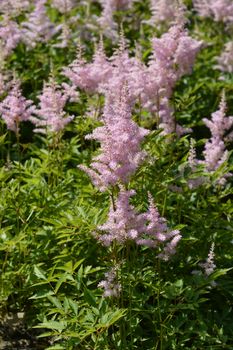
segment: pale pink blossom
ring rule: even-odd
[[[118,269],[116,266],[112,268],[109,271],[105,273],[105,279],[100,282],[99,282],[98,286],[99,288],[103,288],[104,290],[103,296],[106,297],[119,297],[121,290],[121,285],[118,281]]]
[[[21,23],[22,27],[22,39],[27,46],[34,48],[39,41],[43,43],[49,41],[61,28],[61,26],[55,26],[50,20],[46,12],[45,4],[46,0],[37,0],[35,4],[35,10],[28,15],[27,20]]]
[[[51,6],[55,8],[60,12],[63,13],[67,13],[71,11],[77,4],[77,0],[52,0]]]
[[[213,17],[215,21],[222,21],[228,23],[232,23],[233,19],[233,5],[232,0],[194,0],[194,7],[198,13],[201,17]]]
[[[174,3],[174,0],[150,0],[150,8],[152,15],[151,19],[149,21],[150,24],[154,26],[158,26],[163,25],[169,26],[174,23],[181,20],[181,17],[184,21],[184,15],[186,8],[186,6],[182,3],[181,2],[178,6],[178,3]]]
[[[111,205],[107,222],[97,228],[105,233],[100,235],[97,238],[103,245],[108,246],[114,241],[123,244],[128,241],[134,241],[136,244],[158,249],[159,252],[158,257],[164,260],[168,260],[176,251],[176,247],[181,237],[179,230],[170,230],[167,225],[166,219],[160,216],[158,210],[155,205],[151,195],[149,195],[149,208],[147,212],[143,213],[138,213],[130,202],[130,198],[136,194],[134,190],[125,191],[122,187],[117,198]]]
[[[228,158],[228,152],[225,147],[224,140],[224,136],[227,131],[233,126],[233,116],[226,117],[226,106],[225,95],[223,94],[221,101],[219,110],[211,114],[212,117],[211,120],[204,118],[203,120],[205,124],[210,130],[211,134],[211,138],[207,141],[205,145],[205,149],[203,153],[204,155],[204,162],[205,166],[208,171],[213,171],[219,168],[219,166],[225,162]],[[233,133],[228,134],[228,139],[233,139]]]
[[[70,79],[73,85],[73,86],[81,88],[90,93],[97,92],[99,88],[100,84],[104,83],[109,80],[110,76],[111,76],[112,70],[110,63],[106,56],[104,52],[102,41],[97,48],[95,54],[91,63],[87,63],[82,57],[80,49],[78,50],[77,57],[68,67],[64,69],[64,75]]]
[[[21,39],[22,34],[17,23],[16,22],[9,19],[9,17],[5,16],[2,21],[0,25],[0,42],[1,50],[2,50],[1,54],[3,58],[11,54],[15,47],[17,46]]]
[[[91,178],[94,185],[98,187],[101,191],[105,191],[109,186],[113,186],[119,182],[124,183],[128,182],[131,175],[133,175],[145,157],[145,152],[141,151],[140,147],[142,141],[149,131],[139,126],[132,120],[131,111],[131,107],[128,98],[127,89],[123,89],[120,95],[116,96],[109,94],[106,98],[104,112],[102,118],[103,126],[97,127],[92,134],[85,136],[89,139],[94,139],[100,142],[100,154],[94,158],[90,165],[90,169],[86,166],[80,166]]]
[[[220,70],[220,71],[229,73],[233,73],[233,41],[232,41],[225,43],[224,49],[220,56],[218,57],[217,58],[217,64],[215,67]]]
[[[117,37],[117,25],[114,21],[113,17],[116,10],[117,11],[122,10],[120,11],[128,10],[132,5],[134,1],[135,0],[99,0],[100,3],[103,9],[101,16],[98,20],[106,35],[113,38],[113,39]]]
[[[69,93],[67,93],[68,89],[63,90],[58,84],[57,85],[52,77],[49,82],[45,84],[41,95],[38,96],[39,100],[39,107],[34,112],[35,116],[31,118],[32,123],[36,126],[35,132],[39,132],[46,133],[47,131],[56,132],[63,130],[66,125],[75,117],[73,116],[68,116],[64,110],[65,105],[70,98],[71,97]]]
[[[18,135],[20,130],[19,124],[24,121],[29,121],[35,108],[32,101],[25,98],[22,94],[20,87],[19,81],[14,80],[12,87],[7,96],[0,104],[0,113],[7,126],[8,129],[14,131]]]
[[[199,266],[203,268],[205,276],[207,276],[207,277],[213,273],[216,267],[215,263],[214,262],[214,256],[215,258],[214,249],[215,245],[216,244],[212,243],[210,250],[208,254],[208,258],[206,259],[205,263],[199,263]]]

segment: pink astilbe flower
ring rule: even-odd
[[[52,0],[52,2],[51,6],[55,8],[60,12],[63,13],[67,13],[71,11],[75,6],[77,4],[77,0]]]
[[[0,44],[2,52],[1,54],[3,58],[7,56],[12,53],[13,49],[17,46],[21,39],[21,32],[17,23],[13,21],[10,20],[9,17],[5,16],[0,26]]]
[[[121,290],[121,285],[118,281],[117,271],[117,267],[114,267],[105,273],[105,280],[102,280],[98,285],[99,288],[103,288],[104,290],[103,296],[106,297],[119,297]]]
[[[141,234],[140,238],[136,240],[137,244],[146,246],[154,248],[160,246],[162,242],[164,245],[161,252],[158,256],[160,258],[167,261],[171,255],[175,254],[177,245],[181,238],[179,230],[170,230],[167,225],[167,222],[165,218],[161,217],[150,193],[149,194],[149,207],[148,211],[144,215],[144,219],[146,222],[146,226]]]
[[[146,106],[151,106],[152,112],[158,112],[160,119],[160,125],[166,134],[172,132],[176,131],[179,135],[185,132],[189,131],[176,124],[173,116],[173,112],[169,101],[176,83],[184,74],[190,73],[196,56],[202,44],[201,42],[191,38],[183,27],[183,25],[175,25],[170,28],[168,32],[162,35],[161,38],[156,38],[152,39],[153,53],[149,63],[147,79],[144,92],[143,101]]]
[[[120,96],[114,97],[110,94],[106,99],[103,117],[102,118],[103,126],[97,128],[89,135],[85,138],[98,140],[101,145],[100,150],[100,154],[94,158],[89,168],[85,166],[80,166],[91,178],[94,185],[98,187],[102,191],[106,190],[109,186],[112,186],[119,182],[124,183],[128,182],[130,176],[134,173],[145,157],[145,152],[140,150],[140,145],[143,139],[150,131],[140,127],[132,120],[131,113],[131,107],[128,100],[127,90],[123,89]]]
[[[223,72],[232,73],[233,73],[233,41],[229,41],[231,42],[226,43],[223,51],[219,57],[217,57],[217,63],[216,68]]]
[[[212,0],[210,5],[214,18],[215,21],[232,22],[233,22],[233,5],[232,0]]]
[[[22,37],[25,44],[32,48],[35,47],[38,42],[47,42],[61,29],[61,25],[56,27],[50,20],[47,15],[46,10],[45,4],[46,0],[36,0],[35,8],[33,12],[28,15],[28,20],[22,23]]]
[[[131,196],[136,195],[134,190],[127,191],[122,189],[121,190],[114,204],[111,205],[109,212],[108,219],[106,223],[97,228],[101,231],[107,232],[106,234],[102,234],[98,239],[103,245],[108,246],[114,241],[115,241],[121,244],[125,243],[128,240],[134,240],[134,241],[140,237],[141,232],[143,232],[145,228],[145,221],[144,214],[140,214],[136,212],[134,207],[129,202]]]
[[[122,32],[120,38],[119,47],[109,59],[105,56],[102,43],[98,48],[92,62],[88,63],[83,60],[79,52],[77,59],[68,67],[64,69],[64,75],[68,77],[74,86],[83,89],[87,92],[92,93],[102,93],[110,98],[109,91],[114,91],[114,95],[119,95],[125,83],[127,82],[128,88],[128,98],[132,106],[137,101],[147,110],[158,115],[160,120],[159,126],[164,129],[165,134],[175,132],[180,135],[191,130],[185,129],[178,125],[175,120],[173,114],[173,109],[170,102],[173,90],[177,81],[185,74],[190,73],[194,63],[195,57],[200,48],[202,43],[191,38],[183,27],[183,25],[176,25],[160,38],[153,39],[153,53],[149,63],[148,67],[137,57],[130,57]]]
[[[228,23],[229,23],[233,22],[233,5],[232,0],[194,0],[194,7],[198,13],[201,17],[213,17],[215,21],[222,21]]]
[[[53,47],[60,48],[66,48],[69,44],[71,40],[71,31],[69,27],[66,23],[62,23],[61,28],[61,33],[58,37],[57,39],[57,43],[53,45]]]
[[[111,74],[108,75],[108,80],[103,81],[103,83],[99,85],[99,89],[98,90],[108,96],[108,91],[114,91],[115,95],[119,95],[124,87],[124,86],[127,81],[128,89],[128,101],[133,105],[140,97],[144,92],[145,79],[146,71],[146,66],[136,57],[130,57],[125,40],[123,32],[121,32],[119,41],[118,48],[114,53],[110,59],[111,65]]]
[[[199,263],[199,266],[203,268],[205,276],[207,277],[213,273],[216,267],[216,265],[214,263],[214,256],[215,258],[214,249],[215,245],[216,244],[212,243],[210,250],[208,254],[208,258],[207,258],[205,263]]]
[[[45,84],[41,95],[38,96],[39,100],[39,109],[36,109],[34,113],[37,116],[31,118],[32,123],[36,125],[35,132],[40,132],[45,133],[46,131],[57,132],[63,129],[75,116],[66,116],[64,109],[66,102],[70,99],[70,95],[67,92],[67,87],[65,91],[51,78],[49,82]]]
[[[211,134],[211,138],[207,141],[205,145],[205,149],[203,153],[205,158],[203,163],[205,164],[207,170],[211,172],[216,170],[219,166],[227,160],[228,156],[228,152],[225,148],[224,139],[224,135],[233,125],[233,116],[226,117],[226,106],[225,95],[223,94],[221,101],[219,110],[211,114],[213,119],[209,120],[205,118],[203,120],[205,124],[210,130]],[[233,140],[233,133],[228,134],[228,139]]]
[[[28,9],[28,8],[30,5],[30,1],[28,0],[1,0],[0,3],[0,12],[4,13],[4,14],[9,16],[13,18],[13,17],[17,16],[22,12],[23,12]]]
[[[117,25],[114,21],[114,12],[119,10],[123,11],[129,9],[132,5],[134,1],[135,0],[99,0],[100,3],[103,9],[101,16],[98,20],[101,26],[104,30],[106,35],[112,37],[113,39],[117,37],[117,31],[116,33]]]
[[[74,86],[85,90],[90,93],[97,92],[99,87],[101,83],[105,83],[110,78],[111,74],[111,66],[104,52],[103,46],[102,41],[96,51],[92,62],[87,64],[82,57],[80,48],[79,47],[76,60],[69,65],[69,67],[64,69],[64,75],[69,78]]]
[[[7,126],[8,129],[13,131],[17,134],[19,134],[19,126],[20,122],[30,120],[32,114],[35,108],[32,104],[33,102],[23,97],[21,92],[19,82],[14,80],[13,85],[8,95],[0,104],[0,113]]]
[[[100,231],[108,232],[97,237],[103,245],[108,246],[114,241],[122,244],[129,240],[134,241],[139,245],[142,245],[153,248],[158,247],[160,250],[158,257],[164,260],[168,260],[171,255],[175,254],[177,244],[181,238],[179,230],[170,230],[167,225],[165,218],[161,218],[150,194],[149,199],[150,204],[147,213],[138,213],[130,202],[129,203],[131,196],[135,195],[135,190],[126,191],[122,187],[115,202],[111,205],[107,222],[98,227]]]
[[[150,7],[152,15],[152,16],[149,22],[151,25],[156,26],[163,24],[167,26],[168,25],[174,24],[174,22],[178,19],[182,17],[184,17],[184,13],[186,9],[185,5],[183,4],[174,3],[174,0],[150,0]]]
[[[211,0],[193,0],[193,5],[195,10],[196,10],[200,17],[211,17]]]
[[[69,78],[74,86],[83,89],[89,93],[102,93],[107,96],[109,91],[114,91],[115,95],[119,95],[126,81],[128,86],[129,99],[134,103],[144,92],[144,87],[146,79],[146,67],[138,58],[129,56],[129,53],[126,47],[125,40],[122,33],[120,39],[119,46],[112,56],[108,59],[105,54],[102,41],[98,45],[94,56],[92,62],[88,63],[83,60],[79,49],[77,59],[66,68],[64,70],[64,75]]]

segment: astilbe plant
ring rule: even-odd
[[[118,280],[118,268],[117,266],[113,266],[109,271],[105,273],[105,279],[99,282],[98,287],[104,289],[103,297],[119,297],[121,290],[121,285]]]
[[[213,17],[216,22],[220,21],[228,23],[232,23],[233,21],[233,4],[231,0],[194,0],[194,7],[198,13],[201,17]]]
[[[170,230],[167,225],[166,219],[160,216],[158,210],[155,205],[151,194],[149,194],[149,208],[147,212],[143,213],[139,213],[135,210],[134,206],[130,204],[130,198],[137,193],[133,190],[127,190],[121,188],[117,198],[111,205],[107,222],[97,228],[100,230],[108,233],[97,236],[99,240],[103,245],[108,246],[114,241],[120,244],[126,243],[128,241],[133,241],[137,244],[146,246],[152,248],[157,248],[161,250],[157,257],[165,260],[169,259],[171,255],[175,254],[177,244],[181,238],[179,230]]]
[[[14,49],[18,44],[22,38],[22,34],[20,29],[18,25],[15,21],[10,20],[9,16],[4,16],[2,22],[0,26],[0,46],[2,51],[0,55],[4,58],[11,54]]]
[[[64,13],[64,14],[70,12],[77,4],[77,0],[52,0],[52,7],[56,8],[59,12]]]
[[[197,54],[201,48],[202,42],[192,39],[184,28],[184,24],[178,24],[171,27],[169,31],[158,38],[152,40],[153,51],[147,67],[138,57],[130,57],[123,34],[120,35],[119,47],[109,59],[105,55],[102,43],[98,48],[91,63],[87,63],[81,56],[79,51],[77,59],[66,68],[64,68],[64,75],[69,78],[74,86],[83,89],[89,93],[102,93],[107,96],[108,91],[115,91],[116,95],[120,93],[126,81],[128,85],[129,99],[133,105],[138,100],[142,107],[154,114],[158,114],[160,119],[159,126],[164,129],[165,134],[175,132],[179,135],[191,130],[183,128],[176,123],[173,116],[173,110],[170,101],[176,82],[184,75],[191,73],[192,68]]]
[[[16,135],[19,135],[20,128],[19,124],[24,121],[28,121],[30,120],[35,109],[31,100],[27,100],[22,94],[19,81],[15,80],[12,84],[12,87],[7,96],[0,104],[0,113],[7,126],[8,129],[16,133]]]
[[[152,16],[148,22],[153,26],[159,26],[159,27],[163,25],[168,26],[175,23],[179,18],[183,18],[185,13],[186,8],[184,4],[182,3],[176,2],[173,0],[150,0],[150,8],[152,15]]]
[[[225,43],[224,49],[220,56],[218,57],[217,58],[217,64],[215,67],[221,71],[224,72],[229,73],[233,73],[233,41],[232,41]]]
[[[70,43],[72,38],[71,33],[71,31],[69,25],[66,23],[62,23],[61,28],[61,33],[57,38],[57,43],[53,45],[53,47],[60,48],[64,48],[68,47]]]
[[[145,156],[144,152],[139,149],[142,141],[149,131],[139,126],[132,120],[131,111],[131,107],[128,100],[128,95],[126,89],[124,89],[120,96],[112,96],[111,92],[106,99],[102,120],[103,125],[95,129],[92,134],[86,136],[87,139],[94,139],[99,141],[101,145],[100,150],[100,154],[93,159],[89,168],[86,166],[80,166],[91,178],[95,186],[97,186],[101,191],[105,191],[109,186],[113,186],[120,182],[125,183],[129,181],[129,177],[133,174],[141,163]]]
[[[68,67],[63,70],[65,76],[71,80],[73,86],[83,89],[87,92],[91,93],[95,93],[99,91],[99,86],[109,80],[112,75],[112,68],[104,52],[103,45],[101,41],[96,50],[95,54],[91,63],[87,63],[82,57],[82,51],[80,45],[78,48],[77,57]]]
[[[32,122],[36,127],[34,131],[37,132],[45,133],[49,131],[52,132],[57,132],[63,130],[66,125],[75,117],[73,116],[67,116],[64,108],[68,100],[73,100],[78,97],[77,93],[72,90],[66,83],[63,88],[56,83],[52,77],[49,82],[44,84],[42,94],[38,95],[39,101],[39,108],[35,108],[34,115],[31,119]]]
[[[203,263],[199,263],[199,265],[203,270],[206,277],[207,277],[213,273],[216,268],[216,266],[214,262],[215,255],[214,250],[215,245],[216,244],[212,243],[210,250],[208,254],[208,256],[205,262]]]
[[[203,153],[204,155],[204,164],[206,168],[209,172],[215,171],[223,163],[228,159],[228,151],[226,150],[224,141],[225,139],[225,133],[230,130],[233,125],[233,116],[226,117],[226,106],[225,95],[223,94],[221,101],[219,110],[213,113],[211,120],[204,118],[203,120],[205,124],[210,130],[211,134],[211,138],[207,141],[205,145],[205,149]],[[233,134],[231,131],[227,138],[229,140],[233,140]]]
[[[1,0],[0,5],[0,12],[11,17],[14,17],[25,11],[29,8],[31,1],[29,0]]]
[[[202,42],[192,39],[184,28],[184,24],[176,24],[170,28],[168,32],[162,35],[161,38],[156,38],[152,39],[153,53],[150,59],[149,64],[146,85],[145,83],[144,95],[142,101],[150,108],[152,112],[157,112],[160,120],[160,127],[164,129],[165,134],[175,132],[179,135],[191,130],[183,128],[175,122],[171,105],[170,104],[170,99],[176,83],[183,75],[190,73],[195,60],[195,58],[201,47]]]
[[[134,1],[135,0],[99,0],[99,1],[102,6],[103,10],[101,16],[98,20],[106,35],[111,37],[113,39],[117,37],[117,33],[116,28],[117,30],[117,25],[114,21],[114,12],[119,10],[123,11],[129,9],[132,5]]]
[[[22,23],[22,38],[26,45],[31,48],[35,47],[38,42],[42,42],[43,43],[49,41],[61,28],[61,26],[55,26],[50,20],[46,12],[45,0],[36,0],[35,7],[34,11],[29,14],[27,20]]]

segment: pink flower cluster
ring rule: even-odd
[[[224,49],[220,56],[218,57],[217,58],[217,63],[216,68],[223,72],[232,73],[233,73],[233,41],[232,41],[225,43]]]
[[[198,164],[202,164],[207,172],[211,174],[214,172],[228,159],[229,155],[228,150],[226,150],[225,143],[226,140],[231,141],[233,140],[233,131],[231,131],[233,124],[233,116],[226,117],[226,107],[225,94],[223,93],[221,100],[219,109],[210,116],[212,116],[211,120],[204,118],[203,120],[205,124],[209,129],[211,133],[211,138],[206,141],[203,153],[205,160],[200,160],[196,159],[196,153],[193,141],[191,140],[190,152],[189,153],[188,162],[193,174],[195,173]],[[188,186],[191,188],[196,188],[205,182],[205,177],[196,177],[198,178],[193,178],[188,181]],[[232,176],[230,172],[220,177],[217,181],[218,184],[223,185],[225,184],[227,177]]]
[[[150,0],[150,8],[152,15],[151,20],[150,18],[149,23],[153,26],[158,26],[165,25],[165,26],[173,24],[178,20],[178,21],[182,18],[184,18],[184,13],[186,9],[186,6],[182,3],[174,3],[174,0]]]
[[[204,163],[208,171],[213,171],[217,169],[221,164],[227,160],[228,156],[228,152],[225,148],[224,137],[225,133],[233,126],[233,116],[226,117],[226,105],[225,96],[223,95],[220,105],[219,110],[213,113],[211,121],[205,118],[203,120],[205,124],[210,130],[211,134],[211,138],[207,141],[205,145],[205,149],[203,153],[204,155]],[[233,140],[233,131],[228,135],[228,139]]]
[[[29,121],[31,118],[33,111],[34,113],[35,108],[32,104],[32,100],[28,100],[24,97],[22,95],[18,81],[14,81],[11,89],[8,95],[0,104],[0,113],[7,126],[8,129],[11,130],[17,134],[19,134],[20,129],[19,126],[20,122],[25,121]]]
[[[21,23],[22,27],[22,39],[25,43],[27,45],[32,48],[36,46],[36,43],[41,42],[46,42],[52,38],[61,28],[61,26],[55,26],[50,20],[47,15],[46,10],[45,4],[46,0],[37,0],[35,4],[35,8],[33,12],[30,13],[26,21]]]
[[[63,85],[63,89],[51,78],[49,82],[45,84],[41,95],[38,96],[39,100],[39,108],[36,108],[34,112],[35,116],[31,117],[31,122],[36,125],[35,132],[40,132],[45,133],[48,131],[57,132],[63,129],[75,116],[66,116],[64,109],[66,103],[69,99],[73,100],[78,97],[76,92],[70,87],[66,84]]]
[[[77,0],[52,0],[52,7],[56,8],[59,12],[63,13],[67,13],[71,11],[77,3]]]
[[[101,145],[99,155],[95,157],[91,164],[91,168],[84,166],[80,166],[91,178],[95,186],[97,186],[101,191],[105,191],[110,186],[115,186],[118,182],[125,183],[129,182],[129,177],[134,173],[144,158],[146,154],[140,150],[140,144],[145,136],[149,133],[146,129],[140,127],[131,119],[131,108],[127,97],[127,91],[125,88],[117,99],[110,94],[106,99],[103,117],[102,116],[103,126],[96,128],[92,134],[86,136],[86,138],[98,140]]]
[[[112,268],[107,272],[105,274],[105,280],[102,280],[98,285],[99,288],[103,288],[104,290],[103,296],[106,297],[117,297],[120,295],[121,289],[121,285],[118,281],[117,271],[117,267],[116,266]]]
[[[27,10],[30,5],[30,0],[1,0],[0,5],[0,12],[1,12],[5,15],[7,15],[13,17],[17,16],[18,15],[22,12],[26,10]]]
[[[14,48],[17,46],[21,39],[21,32],[18,25],[15,21],[10,20],[8,16],[4,16],[4,17],[0,26],[0,42],[1,56],[4,58],[11,54]]]
[[[198,13],[201,17],[213,17],[215,21],[221,21],[231,23],[233,22],[233,5],[232,0],[194,0],[194,7]]]
[[[127,191],[121,188],[117,198],[110,208],[108,220],[106,223],[98,227],[99,231],[108,232],[99,236],[98,238],[103,245],[108,246],[114,241],[120,243],[124,243],[129,240],[135,241],[137,245],[142,245],[153,248],[158,247],[161,251],[158,255],[158,257],[164,260],[168,260],[171,255],[175,254],[177,244],[181,238],[179,230],[170,230],[167,225],[165,218],[160,217],[159,213],[154,203],[151,195],[149,195],[149,210],[145,213],[138,213],[130,202],[129,203],[131,196],[135,195],[135,191],[131,190]]]
[[[210,249],[210,250],[208,254],[208,258],[207,258],[205,263],[200,263],[199,266],[203,268],[205,276],[207,277],[213,273],[216,267],[216,266],[214,262],[214,256],[215,258],[214,249],[215,246],[213,242]]]
[[[185,74],[190,73],[197,53],[200,49],[202,43],[188,36],[187,32],[182,25],[174,25],[167,33],[163,34],[161,38],[152,39],[153,53],[147,66],[136,57],[130,57],[123,38],[122,38],[118,49],[109,60],[106,56],[102,46],[99,47],[91,63],[87,63],[79,56],[69,67],[64,69],[64,75],[71,80],[73,85],[85,90],[90,93],[101,93],[108,94],[108,91],[114,91],[116,95],[119,95],[126,81],[128,85],[129,97],[132,103],[139,101],[143,108],[149,109],[153,113],[158,113],[160,120],[160,125],[164,130],[165,134],[176,131],[179,135],[187,131],[175,123],[172,109],[170,105],[170,99],[176,82]]]
[[[117,37],[117,33],[116,28],[117,30],[117,25],[114,21],[114,12],[119,10],[123,11],[129,9],[132,5],[134,1],[135,0],[99,0],[100,3],[103,9],[101,16],[98,20],[99,23],[105,32],[106,35],[112,37],[112,38]]]

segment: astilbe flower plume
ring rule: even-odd
[[[67,23],[62,23],[61,28],[61,33],[57,38],[57,43],[53,45],[53,47],[60,48],[64,48],[68,47],[71,40],[71,32],[70,28]]]
[[[3,58],[7,56],[12,53],[13,49],[17,46],[21,39],[22,34],[17,23],[14,21],[10,20],[8,16],[4,16],[4,17],[0,26],[0,47],[2,52],[1,54]]]
[[[121,285],[118,281],[118,277],[117,273],[118,271],[117,266],[116,266],[112,268],[107,272],[105,274],[105,279],[100,282],[99,282],[98,286],[99,288],[103,288],[104,290],[103,296],[106,297],[119,297],[121,290]]]
[[[112,69],[109,61],[106,56],[104,52],[102,40],[96,50],[95,54],[91,63],[87,63],[82,57],[82,51],[80,45],[78,48],[77,57],[68,67],[64,69],[64,75],[70,79],[74,87],[78,87],[85,90],[86,92],[93,93],[98,91],[100,84],[104,83],[110,79]]]
[[[135,0],[99,0],[100,3],[103,9],[101,16],[98,20],[101,26],[104,30],[106,35],[112,37],[113,39],[117,37],[117,31],[116,33],[117,25],[114,21],[113,15],[114,16],[114,11],[124,10],[122,11],[129,9],[132,5],[134,1]]]
[[[32,123],[36,126],[35,132],[39,132],[46,133],[47,131],[56,132],[63,130],[66,125],[75,117],[73,116],[66,116],[64,109],[66,103],[70,98],[74,98],[74,95],[72,95],[72,88],[70,92],[66,85],[64,90],[58,84],[57,85],[52,77],[49,82],[44,84],[42,94],[38,96],[39,100],[39,107],[34,112],[35,116],[31,118]]]
[[[77,4],[77,0],[52,0],[52,7],[56,8],[59,12],[63,13],[67,13],[71,11],[75,6]]]
[[[6,15],[13,18],[13,17],[17,16],[22,12],[26,11],[30,5],[30,2],[32,1],[26,0],[1,0],[0,3],[0,12],[1,12]]]
[[[233,41],[229,41],[231,42],[226,43],[223,51],[219,57],[217,57],[217,63],[218,63],[215,67],[220,70],[220,71],[229,73],[233,73]]]
[[[84,170],[91,178],[94,185],[98,187],[101,191],[105,191],[110,186],[115,186],[118,182],[122,183],[126,183],[131,175],[135,173],[136,170],[143,160],[145,156],[145,152],[141,151],[140,146],[143,139],[150,131],[138,126],[132,119],[131,112],[131,106],[128,100],[127,87],[121,93],[121,95],[113,97],[110,93],[106,98],[103,116],[102,117],[103,126],[97,127],[92,134],[86,136],[87,139],[93,139],[99,141],[101,145],[100,150],[100,154],[94,158],[89,167],[81,165],[80,168]]]
[[[30,47],[35,47],[38,42],[46,42],[50,40],[61,28],[61,26],[55,26],[50,20],[47,15],[46,10],[45,4],[46,0],[37,0],[35,4],[35,10],[29,14],[27,21],[22,23],[22,37],[24,42]]]
[[[146,70],[146,66],[136,57],[130,57],[126,42],[123,31],[121,31],[119,39],[118,47],[110,58],[109,60],[111,63],[111,74],[108,75],[108,80],[103,81],[99,86],[98,90],[105,95],[108,95],[108,91],[114,91],[116,95],[120,95],[126,81],[128,86],[128,101],[133,104],[135,104],[136,100],[141,99],[141,96],[144,91],[145,80]]]
[[[216,266],[214,262],[214,256],[215,258],[214,249],[215,245],[216,244],[212,243],[210,250],[208,254],[208,258],[206,259],[205,263],[199,263],[199,265],[202,269],[203,268],[205,276],[207,277],[215,271]]]
[[[27,100],[22,94],[20,87],[19,81],[15,80],[12,84],[12,87],[8,95],[0,104],[0,113],[7,126],[8,129],[14,132],[18,135],[20,130],[19,124],[23,121],[29,121],[35,108],[31,100]]]
[[[173,0],[150,0],[150,8],[152,15],[151,19],[149,21],[150,24],[154,26],[167,25],[165,26],[173,24],[178,18],[183,17],[184,17],[184,13],[186,9],[185,5],[181,3],[177,3]]]
[[[160,119],[160,127],[164,129],[165,134],[175,132],[179,135],[188,131],[175,123],[172,109],[170,105],[170,98],[176,83],[184,74],[190,73],[195,60],[195,58],[201,47],[202,43],[190,37],[182,24],[178,24],[171,27],[168,32],[162,35],[161,38],[156,38],[152,39],[153,52],[149,62],[148,72],[144,90],[143,103],[150,108],[152,112],[158,112]]]
[[[232,22],[233,22],[233,5],[232,0],[212,0],[210,5],[214,18],[215,21]]]
[[[194,0],[194,7],[198,13],[201,17],[213,17],[215,21],[222,21],[228,23],[232,23],[233,21],[233,5],[232,0]]]
[[[99,231],[107,232],[98,236],[99,241],[105,246],[109,246],[114,241],[122,244],[128,241],[135,241],[136,244],[154,248],[159,248],[160,250],[158,257],[164,260],[168,260],[171,255],[175,254],[177,244],[181,238],[179,230],[170,230],[167,225],[165,218],[160,217],[158,210],[154,204],[152,196],[149,193],[149,208],[147,212],[143,213],[139,213],[135,210],[134,206],[130,204],[130,198],[135,194],[135,190],[124,190],[122,187],[115,202],[111,204],[108,219],[106,223],[98,227]]]
[[[89,93],[102,93],[109,96],[109,91],[114,91],[115,95],[119,95],[126,81],[128,85],[128,97],[133,106],[137,100],[146,109],[155,114],[159,115],[159,126],[164,129],[165,134],[175,132],[180,135],[191,130],[185,129],[176,123],[173,116],[173,110],[170,101],[175,85],[180,78],[185,74],[190,73],[196,56],[201,47],[202,43],[190,37],[182,24],[177,24],[159,38],[152,39],[153,53],[147,66],[137,57],[130,57],[123,33],[121,33],[118,48],[110,58],[106,58],[102,42],[96,51],[92,62],[88,63],[82,58],[79,49],[77,59],[66,68],[64,70],[64,75],[69,78],[74,86],[83,89]]]
[[[233,125],[233,116],[226,117],[226,106],[225,95],[223,94],[221,101],[219,110],[213,113],[211,120],[204,118],[203,120],[205,124],[210,130],[211,134],[211,138],[207,141],[205,145],[205,149],[203,153],[204,155],[204,160],[203,162],[208,172],[215,171],[221,164],[227,160],[228,156],[228,151],[225,149],[224,138],[225,133],[230,130]],[[228,139],[231,140],[233,139],[233,133],[228,134]]]

